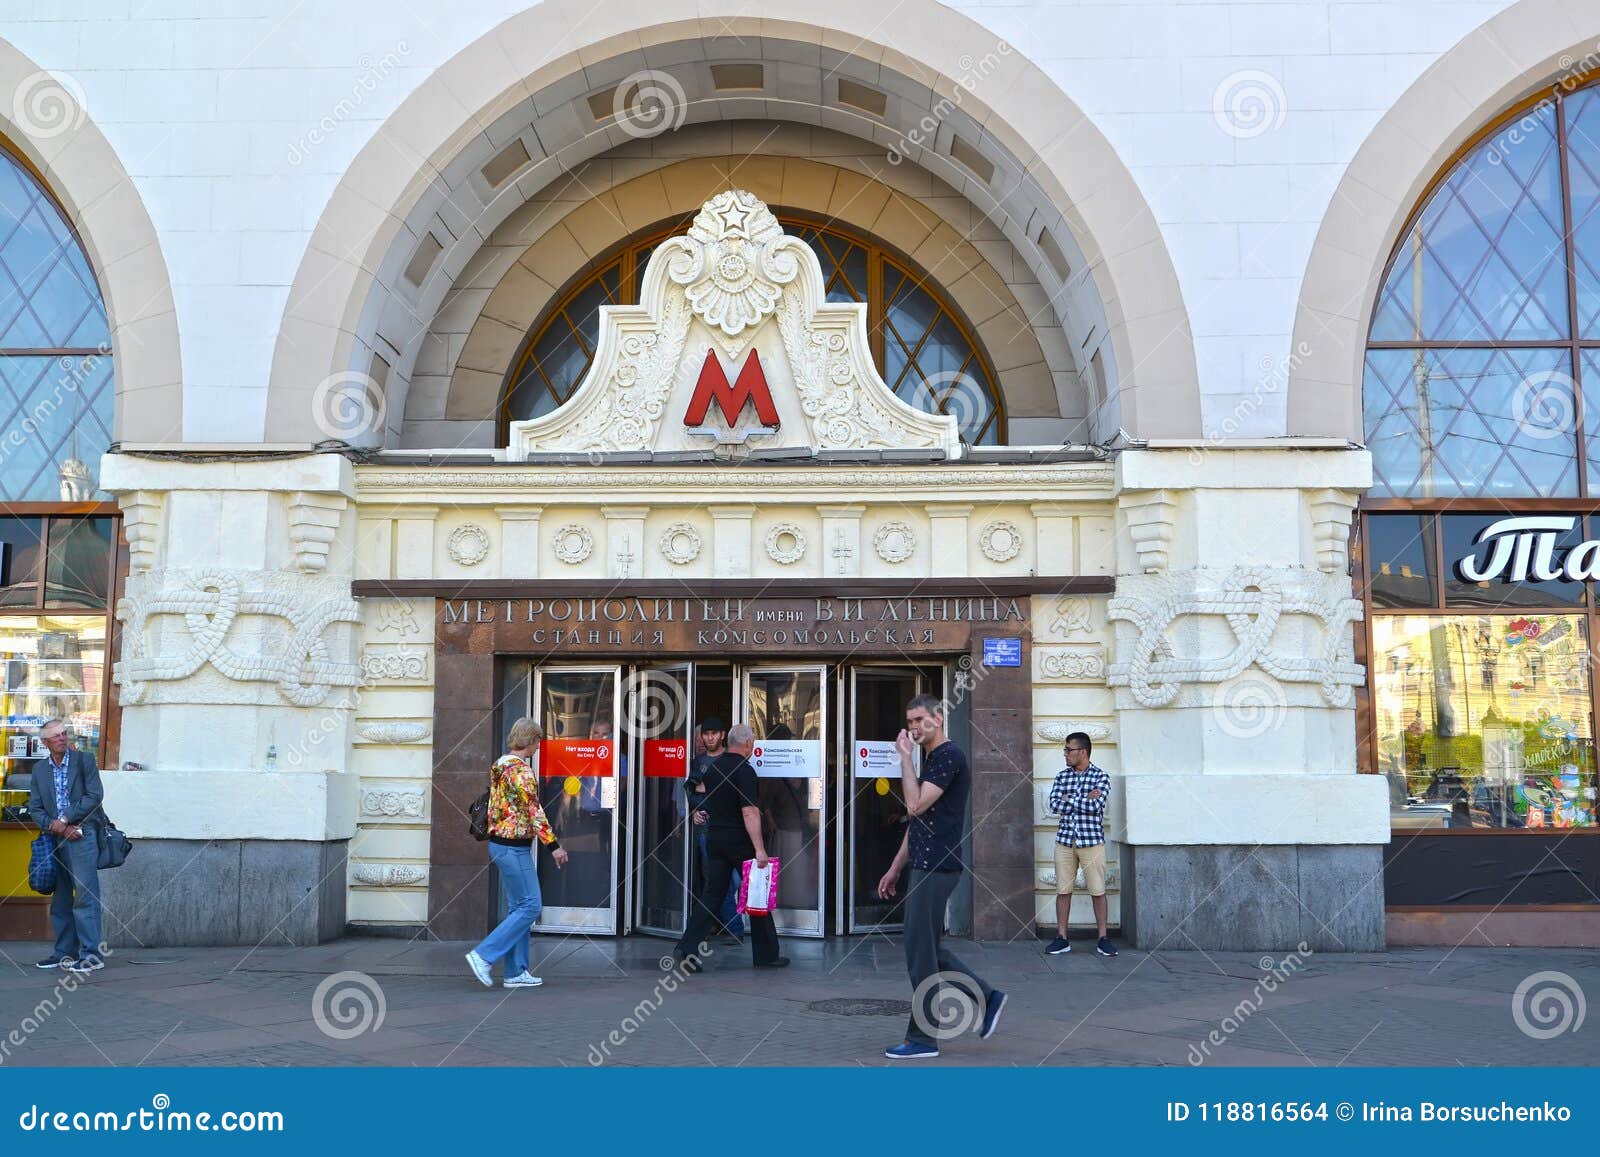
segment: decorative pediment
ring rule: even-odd
[[[928,449],[958,458],[961,448],[956,418],[924,412],[897,399],[879,374],[869,351],[864,304],[827,302],[819,260],[803,239],[786,234],[767,206],[749,192],[730,189],[703,205],[686,234],[667,240],[654,250],[642,278],[640,305],[601,307],[598,347],[586,376],[567,402],[547,416],[510,424],[509,458],[517,461],[536,453],[597,453],[703,449],[726,443],[748,443],[752,448],[832,450]]]

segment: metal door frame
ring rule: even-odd
[[[820,808],[814,809],[818,814],[817,835],[819,876],[814,928],[796,927],[786,924],[782,913],[811,910],[777,909],[772,914],[780,935],[821,939],[826,938],[826,926],[828,887],[828,828],[827,801],[825,788],[828,741],[830,689],[829,684],[829,663],[784,663],[734,664],[736,714],[741,721],[748,723],[749,676],[765,672],[814,674],[818,676],[820,701],[818,715],[822,732],[819,741],[824,763],[821,773],[824,789]]]
[[[628,915],[624,931],[679,938],[684,932],[642,924],[644,875],[647,859],[644,844],[643,818],[644,774],[642,736],[630,725],[630,766],[637,769],[629,816],[633,838],[628,842],[630,861],[625,866],[625,876],[632,884],[625,890]],[[685,777],[692,762],[695,731],[696,681],[696,664],[688,659],[660,663],[638,663],[629,665],[628,677],[630,695],[648,672],[685,672],[685,740],[686,744]],[[682,888],[680,911],[686,927],[692,910],[692,901],[689,894],[694,846],[692,826],[685,826],[684,853],[679,877]],[[635,923],[636,913],[640,922]]]
[[[847,934],[901,931],[904,923],[856,924],[853,901],[853,886],[854,858],[845,854],[846,844],[851,852],[856,847],[857,810],[849,804],[854,794],[854,768],[850,760],[848,776],[842,773],[839,800],[841,827],[847,827],[847,838],[840,841],[840,871],[839,890],[843,932]],[[841,714],[845,715],[851,750],[856,740],[857,673],[862,670],[912,673],[914,682],[913,695],[924,694],[924,668],[930,664],[868,662],[849,664],[847,673],[842,676],[842,681],[847,681],[846,700]],[[913,763],[920,776],[920,748],[913,748]],[[843,819],[848,808],[848,823]]]
[[[621,814],[624,804],[621,798],[620,764],[611,777],[617,782],[618,800],[611,812],[610,906],[605,908],[544,907],[538,925],[541,931],[559,932],[615,934],[618,927],[618,858]],[[541,701],[545,672],[564,674],[611,674],[613,678],[612,733],[619,760],[622,754],[620,739],[622,685],[625,667],[619,663],[603,663],[543,664],[535,662],[529,684],[528,716],[543,721],[543,713],[537,710]]]

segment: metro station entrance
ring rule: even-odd
[[[781,935],[815,937],[899,928],[900,904],[878,899],[875,887],[898,849],[907,821],[893,741],[903,726],[905,703],[917,693],[944,694],[945,664],[782,662],[547,663],[507,656],[503,673],[505,726],[524,710],[540,720],[547,735],[539,754],[543,805],[570,858],[564,871],[539,856],[544,912],[540,927],[548,931],[681,936],[700,875],[695,835],[682,788],[696,750],[698,723],[709,717],[753,727],[765,845],[782,864],[776,924]]]

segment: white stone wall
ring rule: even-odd
[[[505,18],[511,7],[496,0],[458,0],[445,10],[366,0],[291,8],[264,0],[171,0],[134,6],[126,0],[15,0],[0,9],[0,36],[73,85],[126,168],[154,222],[172,280],[182,347],[185,436],[192,440],[257,440],[263,427],[269,366],[289,290],[313,228],[353,157],[423,78]],[[1291,326],[1308,253],[1342,171],[1385,110],[1443,51],[1505,7],[1509,0],[1243,0],[1092,3],[953,4],[1031,59],[1093,120],[1135,177],[1170,251],[1191,323],[1209,429],[1230,418],[1234,435],[1273,434],[1285,426],[1282,382],[1291,353]],[[622,27],[650,20],[650,6],[630,0],[601,0],[593,17]],[[1575,1],[1575,22],[1591,9]]]

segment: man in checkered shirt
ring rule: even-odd
[[[1108,936],[1107,917],[1104,813],[1110,786],[1108,775],[1089,760],[1092,744],[1088,735],[1082,731],[1068,734],[1064,747],[1067,767],[1057,774],[1049,796],[1049,813],[1059,816],[1055,853],[1057,881],[1056,917],[1057,934],[1046,949],[1053,956],[1071,951],[1067,930],[1076,873],[1082,868],[1098,926],[1097,952],[1103,956],[1116,957],[1117,949]]]

